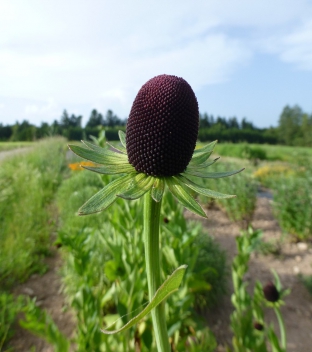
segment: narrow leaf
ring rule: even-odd
[[[105,209],[115,201],[117,193],[129,187],[129,182],[134,176],[133,172],[132,174],[128,174],[121,177],[113,181],[107,185],[101,190],[89,199],[79,210],[79,215],[86,215],[94,213],[99,212]]]
[[[101,152],[99,152],[95,150],[87,149],[79,146],[73,145],[69,145],[69,147],[74,153],[83,158],[100,164],[108,164],[127,163],[128,159],[126,155],[118,153],[115,153],[106,149],[102,148]]]
[[[181,182],[189,188],[193,190],[198,193],[208,197],[216,198],[220,199],[237,197],[234,195],[224,194],[219,192],[204,188],[199,185],[198,185],[187,178],[181,175],[175,177],[181,181],[179,182]]]
[[[123,148],[126,148],[126,134],[122,131],[120,129],[118,133],[121,144],[125,147]]]
[[[201,148],[195,149],[194,153],[195,155],[199,153],[214,151],[213,150],[218,141],[216,141],[218,140],[214,141],[208,144]]]
[[[153,199],[157,202],[160,202],[162,198],[164,192],[165,184],[164,179],[162,178],[156,178],[155,182],[154,183],[153,187],[151,191],[151,195]]]
[[[216,161],[220,159],[220,157],[217,158],[211,161],[208,161],[208,160],[200,164],[196,165],[195,165],[191,163],[187,166],[187,169],[197,169],[195,170],[199,169],[206,168],[210,166],[216,162]]]
[[[130,184],[128,188],[123,192],[118,192],[117,196],[126,199],[132,200],[137,199],[144,195],[146,192],[150,190],[154,182],[154,178],[143,173],[139,173],[132,179]]]
[[[208,152],[205,152],[201,153],[193,154],[193,156],[189,164],[190,165],[199,165],[207,161],[212,153],[212,151]]]
[[[243,169],[227,172],[216,172],[212,173],[203,171],[197,171],[192,169],[188,169],[181,175],[188,175],[195,176],[203,178],[218,178],[227,177],[238,173],[244,170],[244,168],[241,168]]]
[[[113,334],[121,332],[126,330],[130,328],[137,323],[142,319],[161,303],[169,296],[177,290],[180,285],[187,267],[186,265],[182,265],[174,271],[170,277],[169,276],[156,292],[153,298],[149,304],[145,308],[142,312],[132,319],[126,324],[121,328],[117,330],[105,330],[107,329],[100,330],[105,334]]]
[[[116,146],[113,145],[107,142],[106,144],[113,150],[114,150],[119,153],[126,154],[127,154],[126,149],[120,144]]]
[[[135,168],[131,165],[128,163],[126,164],[108,164],[104,166],[98,167],[93,167],[81,166],[84,168],[91,171],[102,174],[108,174],[108,175],[124,173],[136,172]]]
[[[166,177],[166,182],[169,188],[169,189],[176,199],[185,207],[192,212],[198,215],[203,217],[207,217],[201,206],[195,201],[189,193],[187,189],[177,178],[169,177],[167,179]]]

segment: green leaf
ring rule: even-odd
[[[125,147],[123,148],[126,148],[126,134],[122,131],[120,129],[118,133],[121,144]]]
[[[191,166],[197,166],[201,164],[206,162],[209,158],[212,153],[212,152],[213,151],[205,153],[207,152],[196,154],[198,155],[193,155],[193,156],[189,164]]]
[[[151,195],[153,199],[157,202],[160,202],[162,198],[164,191],[165,186],[165,182],[163,178],[156,178],[155,182],[154,183],[153,187],[151,191]]]
[[[218,140],[214,141],[208,144],[201,148],[195,149],[194,152],[195,155],[200,153],[207,152],[212,152],[214,148],[218,141],[216,141]]]
[[[217,158],[211,161],[208,161],[208,160],[200,164],[196,165],[191,163],[187,166],[187,170],[190,169],[194,169],[196,170],[209,167],[210,166],[216,162],[216,161],[220,159],[220,157]]]
[[[84,168],[91,171],[102,174],[108,174],[108,175],[124,173],[136,172],[135,168],[131,165],[128,163],[124,164],[119,164],[115,165],[113,164],[108,164],[104,166],[100,167],[95,167],[81,166]]]
[[[167,177],[166,180],[167,186],[168,184],[169,189],[176,199],[185,207],[192,212],[203,217],[207,217],[205,213],[201,207],[192,197],[189,193],[185,186],[176,178],[171,177]]]
[[[115,150],[120,153],[128,155],[127,154],[127,152],[125,148],[120,144],[116,146],[113,145],[107,142],[106,143],[111,149]]]
[[[150,190],[154,182],[154,178],[143,173],[139,173],[132,179],[130,184],[128,188],[123,192],[117,194],[117,196],[125,199],[132,200],[137,199],[144,195],[146,192]]]
[[[74,153],[83,158],[100,164],[111,164],[124,163],[128,163],[128,160],[127,155],[122,154],[110,151],[107,149],[101,148],[101,152],[89,149],[74,145],[69,145],[69,147]]]
[[[188,169],[181,175],[188,175],[195,176],[203,178],[218,178],[227,177],[238,173],[244,170],[244,168],[241,168],[243,169],[227,172],[215,172],[211,173],[211,172],[200,171],[196,171],[193,169]]]
[[[105,334],[113,334],[121,332],[126,330],[130,328],[137,323],[142,319],[149,313],[169,296],[177,290],[180,285],[187,267],[186,265],[182,265],[172,273],[172,275],[168,278],[165,281],[156,292],[153,298],[149,304],[145,308],[142,312],[132,319],[126,324],[121,328],[117,330],[105,330],[107,329],[100,330]]]
[[[129,181],[133,178],[135,174],[131,173],[123,176],[113,181],[107,185],[101,190],[88,200],[78,211],[79,215],[85,215],[94,213],[99,212],[105,209],[110,205],[116,200],[117,193],[129,187]]]
[[[198,185],[187,178],[181,175],[177,176],[174,176],[181,182],[189,188],[200,194],[204,195],[205,196],[220,199],[237,197],[234,195],[224,194],[219,192],[204,188],[199,185]]]

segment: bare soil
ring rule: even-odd
[[[282,242],[277,255],[253,255],[250,262],[249,272],[246,278],[253,289],[254,281],[258,280],[264,284],[273,278],[271,269],[275,269],[280,277],[283,287],[291,289],[291,294],[285,299],[286,305],[281,309],[286,323],[288,347],[287,352],[307,352],[312,350],[312,297],[300,281],[298,274],[312,275],[312,250],[310,245],[305,243],[294,243]],[[18,294],[23,293],[37,298],[37,302],[42,308],[46,308],[64,334],[69,337],[74,333],[74,324],[72,314],[63,311],[65,303],[64,298],[60,290],[61,284],[58,272],[61,262],[59,254],[55,251],[54,257],[47,259],[50,269],[45,275],[41,276],[34,275],[24,284],[16,288],[14,292]],[[219,209],[215,207],[208,210],[208,219],[201,219],[187,212],[187,218],[195,218],[203,223],[204,227],[228,253],[229,264],[236,253],[235,237],[241,233],[238,225],[230,221],[226,215]],[[231,284],[229,279],[229,294],[217,308],[207,314],[207,322],[214,333],[219,344],[217,351],[225,351],[225,345],[231,345],[232,334],[229,327],[229,317],[232,311],[232,306],[230,300],[230,295],[232,291]],[[259,197],[252,223],[254,229],[263,229],[264,240],[279,239],[283,235],[277,223],[273,216],[270,201],[267,197]],[[12,342],[15,352],[33,351],[32,347],[37,351],[53,351],[53,349],[40,339],[19,328]],[[272,314],[268,314],[267,319],[277,325],[275,318]]]

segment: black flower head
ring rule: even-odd
[[[134,101],[127,124],[126,139],[127,151],[130,164],[139,172],[154,176],[172,176],[184,172],[192,157],[195,147],[198,133],[199,121],[199,115],[197,99],[190,85],[182,78],[170,75],[160,75],[151,79],[141,87]]]
[[[254,324],[254,328],[257,330],[262,331],[264,329],[264,325],[263,324],[259,322],[255,322]]]
[[[69,146],[71,150],[79,156],[96,164],[92,167],[84,165],[81,167],[102,174],[122,175],[110,183],[88,200],[79,210],[80,215],[95,213],[104,210],[109,206],[119,197],[131,200],[140,198],[147,192],[155,202],[161,202],[166,186],[177,200],[189,210],[201,216],[206,217],[205,212],[192,195],[195,192],[208,197],[217,198],[231,198],[235,195],[224,194],[206,188],[188,178],[218,178],[230,176],[243,170],[243,169],[227,172],[209,172],[209,167],[219,159],[209,160],[214,148],[216,141],[210,143],[200,148],[195,148],[198,133],[199,117],[197,100],[191,86],[183,79],[175,76],[161,75],[153,78],[143,85],[135,99],[128,120],[126,134],[119,130],[120,144],[113,146],[109,144],[103,148],[87,141],[83,141],[84,147],[73,145]]]
[[[280,295],[276,287],[272,282],[268,282],[264,288],[263,287],[263,292],[265,297],[267,301],[272,302],[277,302],[279,299]]]

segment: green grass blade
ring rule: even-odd
[[[132,319],[126,324],[121,328],[117,330],[105,330],[107,329],[100,330],[105,334],[113,334],[121,332],[126,330],[130,328],[144,318],[148,314],[156,307],[165,300],[169,296],[176,291],[177,291],[182,281],[185,271],[187,267],[186,265],[182,265],[174,271],[170,277],[166,279],[164,283],[161,286],[156,292],[152,300],[151,301],[142,312]]]
[[[166,177],[166,182],[169,188],[169,189],[176,199],[185,207],[192,212],[198,215],[203,217],[207,217],[201,206],[195,201],[189,193],[187,189],[177,178],[169,177],[167,179]]]
[[[153,187],[151,191],[151,195],[152,197],[156,202],[160,202],[162,198],[164,192],[165,184],[164,179],[162,178],[157,178],[154,183]]]
[[[181,175],[191,176],[195,176],[203,178],[221,178],[231,176],[240,172],[244,170],[244,168],[241,168],[243,169],[227,172],[214,172],[214,173],[202,171],[196,171],[192,169],[188,169]]]
[[[117,194],[117,196],[125,199],[132,200],[137,199],[144,195],[146,192],[150,190],[154,182],[154,178],[143,173],[139,173],[132,179],[130,184],[128,188],[124,192],[120,193]]]
[[[117,193],[129,187],[130,180],[134,177],[134,174],[128,174],[113,181],[106,186],[87,201],[78,211],[79,215],[86,215],[99,212],[105,209],[110,205],[116,200]]]
[[[175,177],[179,179],[180,183],[181,182],[189,188],[196,192],[205,196],[219,199],[232,198],[236,197],[236,195],[233,195],[225,194],[208,189],[202,187],[193,182],[187,178],[181,175]]]

